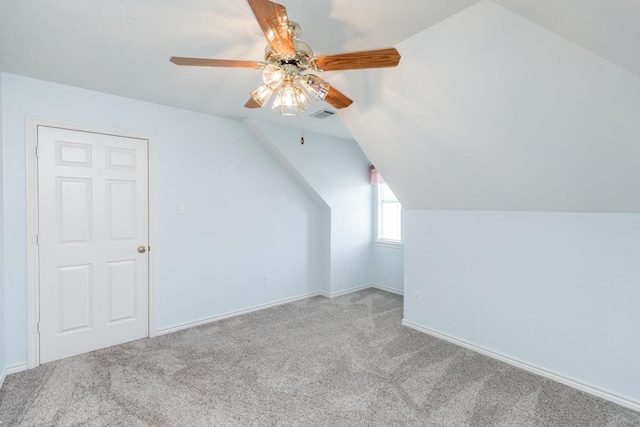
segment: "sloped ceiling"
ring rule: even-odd
[[[586,49],[640,76],[640,1],[636,0],[517,0],[494,0],[498,3]]]
[[[416,209],[457,209],[640,212],[639,162],[640,119],[640,0],[416,0],[322,1],[282,0],[292,20],[302,24],[302,38],[322,54],[397,46],[403,58],[398,69],[355,71],[322,75],[356,101],[338,117],[323,120],[307,119],[303,125],[309,130],[356,140],[389,181],[406,207]],[[173,66],[168,60],[171,55],[261,60],[265,42],[246,0],[141,0],[90,2],[83,0],[10,0],[0,2],[0,67],[2,71],[201,112],[239,119],[256,118],[299,128],[300,118],[280,117],[267,110],[242,109],[250,91],[261,82],[256,71]],[[315,103],[310,112],[327,107],[324,103]]]
[[[640,77],[572,43],[552,32],[492,2],[479,3],[397,45],[404,54],[402,66],[394,69],[339,74],[335,81],[355,89],[358,106],[340,111],[342,119],[365,153],[376,165],[407,209],[445,209],[596,212],[640,212],[640,113]]]
[[[250,91],[260,83],[259,74],[253,70],[238,70],[178,67],[168,62],[170,56],[197,56],[236,59],[262,59],[265,42],[246,0],[188,0],[89,2],[82,0],[32,0],[26,1],[9,0],[0,2],[0,70],[7,72],[191,110],[239,119],[250,117],[269,120],[295,127],[300,125],[299,118],[283,118],[264,110],[250,111],[242,107]],[[319,54],[326,54],[393,46],[413,35],[475,4],[479,0],[370,0],[365,3],[334,0],[313,1],[280,0],[287,8],[291,19],[302,24],[303,37]],[[640,75],[640,3],[636,0],[495,0],[500,4],[617,64]],[[305,126],[318,132],[349,138],[349,134],[338,117],[320,121],[308,120]],[[317,102],[311,108],[312,112],[328,106]],[[350,96],[352,90],[349,86],[339,88]],[[415,52],[401,52],[405,58]],[[332,74],[324,75],[331,82]]]
[[[170,56],[185,56],[233,59],[262,60],[266,42],[246,0],[136,0],[100,2],[81,0],[8,0],[0,2],[0,66],[2,71],[161,104],[232,118],[260,118],[295,127],[300,127],[300,117],[281,117],[267,110],[249,110],[242,107],[251,91],[262,83],[260,74],[256,70],[197,67],[179,67],[169,62]],[[477,0],[370,0],[366,2],[330,1],[278,0],[287,7],[289,18],[302,26],[302,39],[310,44],[319,55],[389,47],[477,2]],[[338,117],[321,120],[307,120],[304,126],[311,130],[351,138]],[[311,112],[328,107],[326,103],[316,103],[311,108]],[[340,89],[348,93],[349,87]]]

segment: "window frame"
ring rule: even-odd
[[[403,217],[402,205],[395,195],[386,183],[378,183],[374,185],[375,213],[374,230],[375,236],[374,243],[379,246],[398,248],[403,247],[403,231],[402,227]],[[396,204],[397,203],[400,208],[399,228],[400,240],[390,239],[385,239],[380,237],[381,231],[380,222],[381,212],[385,203],[389,204],[390,203]],[[381,187],[382,185],[386,186],[390,193],[395,197],[395,201],[388,201],[390,200],[383,201],[381,198]]]

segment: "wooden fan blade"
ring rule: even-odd
[[[198,58],[176,57],[171,57],[170,61],[176,65],[197,66],[222,67],[244,68],[261,69],[265,64],[261,62],[253,61],[230,60]]]
[[[384,49],[324,56],[318,56],[313,60],[312,67],[319,71],[348,70],[359,69],[393,67],[397,66],[401,57],[395,48]]]
[[[261,108],[261,105],[254,100],[253,97],[250,97],[249,99],[244,105],[245,108]]]
[[[325,101],[333,106],[337,109],[341,109],[347,107],[353,103],[353,101],[345,95],[336,89],[331,85],[330,88],[324,100]]]
[[[290,33],[288,16],[285,7],[277,3],[266,0],[247,0],[272,50],[280,54],[291,55],[295,54],[293,39]]]

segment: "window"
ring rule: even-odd
[[[377,241],[383,243],[400,244],[402,240],[401,235],[401,205],[397,198],[386,183],[378,183],[377,186]]]

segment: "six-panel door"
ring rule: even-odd
[[[148,171],[147,156],[148,144],[146,140],[38,126],[39,226],[40,361],[42,363],[134,340],[148,336],[148,252],[138,253],[138,247],[148,245]]]

